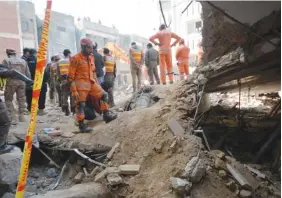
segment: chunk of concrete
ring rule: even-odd
[[[227,164],[227,168],[228,170],[237,181],[243,188],[251,190],[252,188],[248,181],[246,179],[237,169],[233,167],[229,164]]]
[[[38,195],[30,197],[33,198],[49,198],[53,197],[64,198],[100,198],[102,197],[113,198],[113,196],[109,191],[109,190],[102,186],[104,185],[101,184],[92,182],[90,183],[78,184],[71,187],[72,188],[60,190],[50,191],[43,195]]]
[[[204,160],[199,159],[199,160],[194,169],[191,175],[190,176],[190,181],[194,182],[192,183],[196,183],[200,182],[201,178],[202,179],[206,172],[206,167],[203,161]]]
[[[0,156],[0,187],[4,185],[5,186],[13,186],[17,184],[19,172],[21,164],[22,151],[17,147],[14,147],[14,149],[8,153],[2,154]]]
[[[225,170],[219,170],[219,176],[224,179],[228,178],[227,177],[227,174]]]
[[[107,176],[107,180],[111,186],[121,184],[122,183],[122,179],[119,175],[115,173],[112,173]]]
[[[250,198],[252,194],[250,191],[245,190],[241,190],[239,194],[239,197],[242,198]]]
[[[81,183],[84,177],[84,173],[83,172],[79,172],[74,178],[73,181],[76,183]]]
[[[139,173],[140,169],[140,165],[124,164],[125,165],[120,165],[119,168],[120,174],[123,175],[135,175]]]
[[[194,168],[198,162],[199,161],[199,157],[193,157],[187,164],[185,168],[185,170],[183,174],[183,177],[188,178],[189,178],[192,173],[194,169]]]
[[[227,170],[227,168],[223,160],[222,160],[218,158],[216,158],[215,163],[215,167],[216,169],[220,169]]]
[[[114,173],[119,174],[120,172],[119,168],[117,167],[108,167],[106,168],[107,174],[109,174]]]
[[[229,181],[231,182],[226,183],[226,187],[232,191],[233,192],[235,192],[237,188],[236,185],[237,184],[233,181]]]
[[[102,182],[103,180],[107,175],[107,171],[105,168],[104,170],[97,174],[95,177],[94,181],[97,182]]]
[[[185,132],[183,128],[181,126],[175,119],[172,119],[168,121],[168,125],[171,130],[175,136],[184,136]]]
[[[171,183],[171,186],[174,191],[179,195],[184,196],[186,194],[190,193],[192,187],[192,183],[180,178],[175,177],[171,177],[170,179]]]

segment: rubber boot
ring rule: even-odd
[[[14,149],[14,146],[10,145],[6,145],[6,144],[0,147],[0,155],[3,154],[8,153]]]
[[[92,128],[88,127],[84,122],[82,119],[80,122],[79,120],[79,128],[80,132],[87,133],[87,132],[91,132],[92,130]]]
[[[19,122],[26,122],[26,119],[23,113],[22,112],[19,116]]]
[[[103,112],[103,120],[107,123],[111,122],[111,121],[116,119],[117,118],[117,114],[114,113],[108,110],[107,110]]]

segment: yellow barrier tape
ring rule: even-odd
[[[51,12],[52,0],[47,0],[47,5],[45,13],[45,17],[43,25],[42,35],[37,56],[37,60],[33,90],[32,102],[31,111],[31,117],[30,121],[25,140],[25,144],[24,149],[20,172],[16,194],[15,198],[24,198],[24,195],[27,177],[32,147],[32,142],[35,130],[36,121],[38,106],[38,102],[41,89],[46,61],[48,45],[48,39],[50,19]]]

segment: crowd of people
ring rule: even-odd
[[[96,118],[95,112],[101,115],[106,123],[107,123],[117,118],[117,114],[108,109],[115,105],[113,91],[117,68],[116,64],[116,60],[111,51],[107,48],[103,48],[103,55],[97,52],[98,45],[90,39],[86,37],[80,40],[81,51],[73,56],[68,48],[63,51],[64,58],[54,54],[45,68],[38,105],[38,116],[45,115],[45,107],[47,91],[49,86],[49,96],[50,102],[59,106],[66,116],[70,116],[71,112],[75,114],[76,119],[80,132],[89,132],[93,130],[84,121]],[[6,152],[10,147],[5,143],[11,122],[25,122],[25,115],[31,111],[31,105],[33,93],[33,81],[35,77],[35,73],[37,60],[36,56],[37,50],[24,48],[22,57],[17,57],[16,51],[12,49],[6,49],[7,57],[0,66],[0,78],[6,78],[6,82],[4,92],[5,104],[0,98],[0,152]],[[166,84],[166,75],[168,75],[169,83],[174,83],[174,74],[172,68],[172,62],[171,47],[175,46],[179,42],[179,48],[177,49],[176,56],[180,76],[183,80],[189,73],[189,49],[185,44],[184,40],[174,33],[167,30],[165,25],[161,25],[158,32],[149,39],[154,44],[160,47],[158,52],[150,42],[147,46],[147,50],[144,54],[134,41],[131,43],[131,47],[129,52],[130,64],[133,86],[133,92],[140,91],[141,85],[142,65],[146,65],[151,86],[155,80],[157,84]],[[13,99],[15,92],[19,108],[19,116],[17,120],[13,104]],[[0,86],[4,87],[2,79],[0,79]],[[158,65],[160,65],[160,78],[158,72]],[[172,39],[176,40],[171,44]]]

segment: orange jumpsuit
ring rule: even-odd
[[[160,44],[159,49],[160,65],[160,69],[161,83],[166,83],[166,70],[167,70],[170,82],[173,82],[173,71],[172,64],[171,45],[171,39],[173,38],[177,40],[178,42],[182,39],[177,35],[167,30],[162,30],[160,31],[148,39],[153,43],[156,44],[155,39],[158,39]]]
[[[86,102],[86,99],[88,95],[90,95],[95,97],[100,100],[102,96],[104,91],[103,90],[99,84],[93,73],[94,73],[95,69],[94,60],[94,56],[90,55],[86,57],[80,52],[75,55],[70,59],[69,74],[69,81],[71,84],[71,89],[72,95],[78,94],[78,101],[76,101],[76,117],[77,121],[84,120],[85,115],[84,114],[84,110],[78,108],[80,102]],[[108,110],[108,106],[105,102],[101,102],[101,110],[103,111]]]
[[[185,45],[181,44],[177,50],[176,53],[176,59],[178,63],[178,68],[180,75],[180,79],[183,80],[185,79],[184,73],[186,75],[190,74],[189,73],[189,58],[190,48]]]

